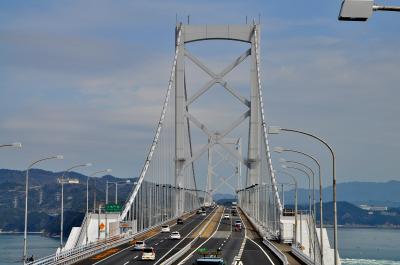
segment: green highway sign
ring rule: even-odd
[[[105,209],[106,212],[121,212],[122,210],[122,206],[119,204],[106,204]]]

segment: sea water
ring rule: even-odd
[[[367,228],[339,228],[338,235],[339,240],[338,243],[339,252],[341,259],[343,265],[400,265],[400,229]],[[331,242],[331,246],[333,247],[333,233],[332,229],[328,229],[329,238]]]
[[[0,265],[9,265],[22,264],[23,246],[23,234],[0,234]],[[59,240],[38,235],[28,235],[28,257],[34,255],[34,258],[42,257],[50,255],[54,253],[59,245]]]
[[[338,232],[339,244],[339,251],[342,262],[342,265],[400,265],[400,229],[363,228],[339,228]],[[0,265],[10,265],[21,264],[22,251],[23,247],[23,235],[14,235],[0,234]],[[28,235],[28,253],[30,257],[33,254],[35,258],[47,256],[54,253],[59,245],[59,240],[45,237],[38,235]],[[328,229],[329,238],[333,247],[332,241],[333,237],[332,229]]]

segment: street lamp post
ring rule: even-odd
[[[310,167],[303,163],[296,161],[287,160],[282,158],[280,161],[282,163],[291,163],[299,165],[305,168],[311,172],[311,173],[311,177],[310,175],[306,172],[302,171],[303,173],[307,175],[309,184],[309,191],[310,191],[311,189],[310,178],[311,178],[312,175],[312,185],[313,197],[315,193],[315,188],[314,184],[315,174],[313,170]],[[312,200],[314,204],[311,203],[311,196],[310,192],[309,193],[309,211],[311,215],[313,209],[314,210],[315,208],[315,199],[313,198]],[[313,205],[313,208],[311,208],[311,205]]]
[[[93,165],[91,163],[87,163],[85,164],[81,164],[73,166],[64,171],[64,172],[62,175],[60,180],[61,184],[61,207],[60,234],[60,252],[62,251],[63,247],[63,233],[64,215],[64,178],[68,172],[69,173],[72,169],[75,169],[81,167],[88,167]]]
[[[86,225],[85,230],[86,244],[88,244],[88,226],[89,208],[89,179],[97,174],[108,172],[110,172],[113,170],[109,169],[104,169],[106,170],[101,170],[94,172],[93,173],[88,175],[86,185]]]
[[[319,184],[319,198],[320,218],[320,227],[322,228],[323,226],[323,206],[322,201],[323,203],[322,184],[321,167],[319,161],[313,156],[307,153],[300,151],[292,149],[289,149],[281,147],[276,147],[275,146],[274,151],[279,153],[286,152],[290,152],[300,154],[305,156],[309,158],[315,162],[318,168]],[[320,230],[320,250],[321,262],[323,259],[323,250],[322,252],[323,246],[323,235],[322,230],[321,228]],[[316,225],[316,211],[315,204],[316,206],[315,199],[315,195],[313,195],[314,213],[315,223]],[[313,187],[314,185],[314,180],[313,182]],[[315,256],[315,251],[314,250],[314,254]]]
[[[108,203],[108,184],[115,184],[115,204],[119,203],[118,202],[118,184],[132,184],[130,180],[126,180],[126,181],[113,182],[107,181],[106,184],[106,203]],[[135,185],[136,182],[132,183]]]
[[[336,175],[335,154],[332,148],[325,140],[310,133],[298,130],[285,128],[282,128],[274,126],[270,126],[269,129],[269,133],[272,134],[279,134],[281,131],[290,132],[296,133],[308,136],[318,141],[324,145],[326,147],[327,147],[330,152],[332,159],[332,175],[333,181],[332,185],[333,193],[333,204],[334,226],[334,265],[338,265],[338,253],[337,230],[337,210],[336,187]]]
[[[297,248],[297,221],[298,203],[298,184],[296,178],[291,174],[285,171],[276,171],[279,173],[283,173],[290,177],[293,181],[295,186],[295,221],[294,238],[294,244]]]
[[[46,160],[57,159],[63,159],[63,155],[55,155],[57,156],[53,156],[40,159],[33,162],[29,165],[26,171],[25,200],[25,207],[24,226],[24,241],[23,256],[23,260],[24,264],[26,263],[27,255],[27,234],[28,214],[28,200],[29,180],[29,171],[34,165]]]
[[[285,168],[290,169],[294,169],[304,173],[308,180],[308,190],[309,208],[309,222],[310,224],[311,208],[311,198],[310,191],[311,187],[310,180],[310,175],[304,170],[300,168],[283,164],[282,167]],[[314,173],[312,170],[312,169],[305,165],[296,161],[284,161],[287,163],[295,163],[303,166],[309,169],[312,173],[313,179],[314,177]],[[309,254],[311,258],[311,231],[312,230],[308,229],[309,235]],[[300,223],[301,233],[300,235],[302,236],[302,220]]]
[[[341,5],[341,7],[338,19],[346,21],[365,21],[372,15],[373,11],[389,11],[400,12],[400,6],[387,6],[375,5],[373,0],[344,0]]]

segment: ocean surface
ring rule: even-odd
[[[355,228],[340,228],[338,232],[339,242],[339,251],[342,262],[342,265],[400,265],[400,229]],[[23,235],[12,235],[0,234],[0,265],[10,265],[21,264],[23,240]],[[59,244],[59,240],[45,237],[38,235],[28,235],[28,253],[36,258],[54,254]],[[328,229],[328,233],[331,240],[333,238],[332,229]]]
[[[339,253],[342,261],[342,265],[400,265],[400,229],[363,228],[339,228],[338,233],[339,243],[338,241]],[[328,228],[328,233],[332,248],[333,246],[333,230]]]
[[[23,246],[23,234],[0,234],[0,265],[9,265],[22,264]],[[35,258],[47,256],[54,253],[59,245],[59,240],[38,235],[28,235],[28,253],[29,257],[33,254]]]

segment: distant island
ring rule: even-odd
[[[56,237],[60,235],[60,185],[58,180],[63,172],[54,172],[37,169],[32,169],[30,173],[29,214],[28,231],[33,231],[40,232],[47,236]],[[0,169],[0,229],[3,233],[18,232],[24,231],[25,183],[25,171]],[[71,180],[71,184],[64,185],[64,213],[65,233],[67,236],[73,226],[80,226],[86,210],[86,184],[87,176],[74,172],[70,172],[67,177]],[[117,178],[111,175],[107,175],[100,178],[91,178],[89,184],[89,208],[93,209],[94,191],[96,189],[96,201],[105,202],[105,197],[106,181],[117,182],[129,180],[128,179]],[[123,203],[131,190],[132,185],[118,185],[118,202]],[[109,198],[113,203],[115,199],[115,185],[109,185]],[[130,179],[133,184],[135,179]]]
[[[392,181],[384,183],[362,182],[338,183],[338,225],[346,227],[379,227],[400,228],[400,199],[398,193],[400,186],[400,181]],[[47,236],[56,237],[60,235],[60,186],[58,179],[62,172],[54,172],[37,169],[33,169],[30,173],[29,214],[28,230],[39,232]],[[22,232],[24,228],[25,171],[0,169],[0,233]],[[67,236],[73,226],[80,226],[85,213],[86,205],[86,176],[72,171],[68,176],[72,183],[64,186],[65,220],[65,235]],[[93,209],[94,190],[96,190],[96,200],[104,202],[106,181],[125,181],[127,178],[119,178],[109,175],[98,178],[90,178],[89,208]],[[332,204],[329,200],[331,196],[330,187],[324,189],[324,224],[328,225],[333,223]],[[133,185],[119,185],[118,192],[118,202],[123,204]],[[233,194],[215,194],[213,200],[228,204],[236,198]],[[299,189],[299,196],[300,208],[307,208],[307,190]],[[293,191],[287,191],[285,195],[285,203],[287,208],[293,207]],[[115,201],[115,185],[109,188],[109,201]],[[133,183],[135,179],[129,179]],[[319,214],[317,211],[317,220]]]

